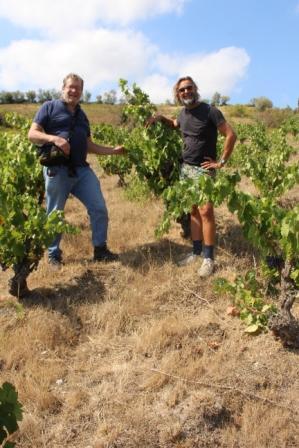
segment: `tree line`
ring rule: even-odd
[[[13,91],[0,91],[0,104],[7,104],[38,103],[42,103],[49,100],[57,99],[61,97],[61,91],[54,89],[39,89],[37,90],[30,90],[23,92],[19,90]],[[118,102],[123,102],[117,100],[117,92],[113,89],[103,93],[96,96],[96,102],[106,104],[115,104]],[[82,96],[82,103],[90,103],[92,94],[89,91],[85,90]]]
[[[19,90],[13,91],[0,91],[0,104],[11,104],[34,103],[42,103],[46,101],[60,98],[61,92],[55,89],[40,89],[36,90],[30,90],[23,92]],[[97,94],[95,102],[99,104],[109,104],[113,105],[118,103],[121,104],[124,102],[124,98],[118,98],[116,90],[112,89],[102,94]],[[268,98],[264,96],[259,96],[261,97],[252,98],[247,106],[256,108],[257,110],[262,111],[273,108],[273,102]],[[204,102],[216,106],[227,106],[231,98],[216,91],[212,96],[211,99],[203,99]],[[83,93],[81,101],[83,103],[90,103],[92,95],[87,89]],[[175,104],[170,100],[166,100],[165,103],[171,105]],[[299,108],[299,98],[298,100],[298,110]]]

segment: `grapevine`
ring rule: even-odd
[[[15,274],[10,281],[10,294],[20,297],[28,293],[26,280],[31,271],[36,269],[45,249],[51,242],[57,233],[75,231],[72,227],[65,223],[62,212],[56,212],[48,216],[43,206],[44,185],[41,167],[37,160],[35,147],[29,143],[26,135],[28,127],[27,122],[23,123],[19,120],[20,127],[17,133],[3,134],[0,139],[0,156],[1,160],[0,173],[1,180],[0,189],[0,262],[2,269],[12,268]]]
[[[117,174],[123,179],[133,170],[140,179],[147,184],[154,195],[159,196],[166,188],[177,180],[179,176],[179,158],[181,151],[181,139],[179,134],[171,130],[165,125],[161,123],[157,123],[152,126],[147,126],[147,121],[152,114],[156,111],[156,106],[151,103],[148,96],[135,83],[130,90],[125,80],[120,80],[120,87],[124,96],[125,102],[122,113],[125,126],[112,131],[112,127],[106,125],[98,126],[93,129],[93,135],[97,142],[110,145],[123,144],[127,151],[126,157],[120,158],[111,158],[107,161],[99,158],[100,164],[108,174]]]
[[[189,212],[194,204],[200,205],[212,201],[216,207],[225,202],[230,211],[237,216],[245,236],[260,253],[262,260],[278,262],[269,271],[274,279],[280,279],[281,289],[280,298],[282,311],[269,320],[269,327],[276,331],[275,324],[283,314],[289,318],[289,322],[295,322],[290,310],[297,295],[299,283],[299,236],[298,221],[299,211],[298,206],[288,210],[281,199],[283,194],[298,184],[299,179],[298,164],[294,161],[295,149],[289,142],[288,133],[296,134],[296,122],[295,118],[281,127],[270,132],[261,124],[239,125],[240,142],[237,146],[226,170],[217,174],[216,181],[209,177],[202,177],[197,180],[179,180],[179,159],[181,148],[181,140],[178,134],[161,123],[149,127],[145,126],[147,120],[156,110],[146,95],[135,84],[130,91],[125,80],[121,82],[121,88],[126,100],[123,113],[128,126],[128,133],[123,142],[128,151],[128,159],[139,178],[146,183],[155,195],[162,197],[166,206],[162,221],[157,229],[157,235],[161,236],[169,230],[172,221]],[[285,344],[299,346],[299,338],[294,324],[288,335],[286,329],[280,336]],[[245,192],[239,182],[246,176],[255,187],[255,193]],[[262,306],[259,298],[252,298],[254,304],[260,308],[259,312],[271,311],[267,304]],[[253,322],[254,328],[265,325],[262,315],[257,322]],[[222,142],[220,137],[217,148],[219,153]],[[165,166],[167,173],[163,173]]]

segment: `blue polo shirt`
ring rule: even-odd
[[[56,135],[69,140],[70,129],[72,118],[72,114],[68,109],[66,105],[62,100],[58,99],[45,102],[38,111],[35,116],[33,121],[42,127],[47,134]],[[85,166],[89,165],[86,161],[87,153],[87,139],[90,135],[90,126],[86,115],[79,104],[75,112],[76,116],[75,120],[75,124],[71,132],[70,143],[71,150],[70,153],[71,164],[74,166]]]

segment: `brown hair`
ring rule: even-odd
[[[68,80],[70,79],[78,81],[81,83],[82,90],[83,90],[84,82],[82,78],[78,75],[73,73],[69,73],[63,80],[63,88],[64,88]]]
[[[197,86],[193,79],[189,76],[185,76],[180,78],[179,78],[175,85],[174,84],[173,91],[174,99],[176,103],[182,104],[179,94],[179,86],[182,81],[191,81],[189,82],[193,84],[196,100],[200,99],[199,98],[198,88]]]

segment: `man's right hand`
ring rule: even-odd
[[[68,141],[62,137],[57,136],[53,136],[52,143],[56,146],[60,148],[67,156],[70,154],[70,145]]]
[[[165,124],[171,128],[176,129],[178,128],[178,124],[176,119],[171,119],[164,116],[164,115],[157,114],[152,116],[147,120],[146,125],[146,127],[150,126],[160,121],[161,122]]]
[[[161,120],[161,115],[154,115],[150,117],[149,117],[146,122],[146,127],[150,126],[156,123]]]

